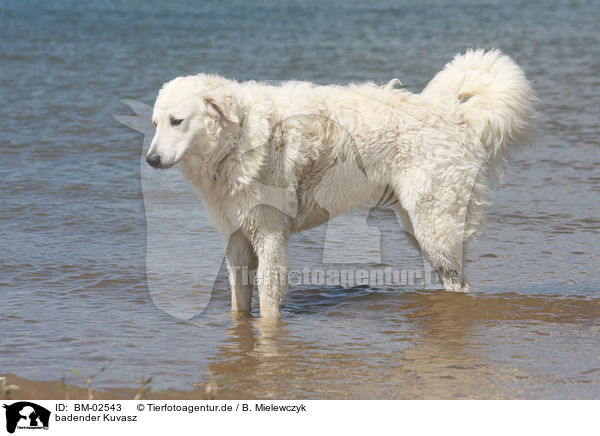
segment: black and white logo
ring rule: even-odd
[[[14,433],[16,429],[48,429],[51,412],[45,408],[34,403],[25,401],[21,401],[8,405],[2,405],[6,410],[6,428],[9,433]]]

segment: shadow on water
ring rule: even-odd
[[[580,296],[525,296],[510,292],[492,295],[478,294],[468,295],[427,291],[410,292],[361,289],[337,290],[297,290],[282,321],[267,320],[248,315],[232,314],[228,333],[208,367],[222,384],[250,397],[265,398],[505,398],[570,398],[569,385],[579,384],[577,397],[597,398],[600,384],[600,358],[587,356],[587,367],[578,368],[564,364],[568,352],[573,357],[594,349],[600,328],[600,299]],[[562,366],[545,372],[548,365],[559,360]],[[317,295],[320,304],[313,307]],[[549,352],[554,360],[546,361]]]

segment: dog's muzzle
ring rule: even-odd
[[[146,156],[146,161],[151,167],[156,168],[163,168],[160,155],[159,155],[155,153],[150,155]]]

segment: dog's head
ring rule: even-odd
[[[218,144],[219,137],[224,129],[239,122],[231,91],[233,82],[215,76],[199,75],[177,78],[165,84],[159,93],[153,111],[152,120],[156,128],[156,132],[147,155],[146,160],[151,167],[165,169],[177,164],[187,153],[193,150],[205,152]]]

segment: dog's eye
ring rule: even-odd
[[[170,122],[171,126],[176,126],[180,125],[183,121],[183,119],[176,119],[172,117],[170,117]]]
[[[152,121],[154,126],[157,127],[157,125],[156,121]]]

